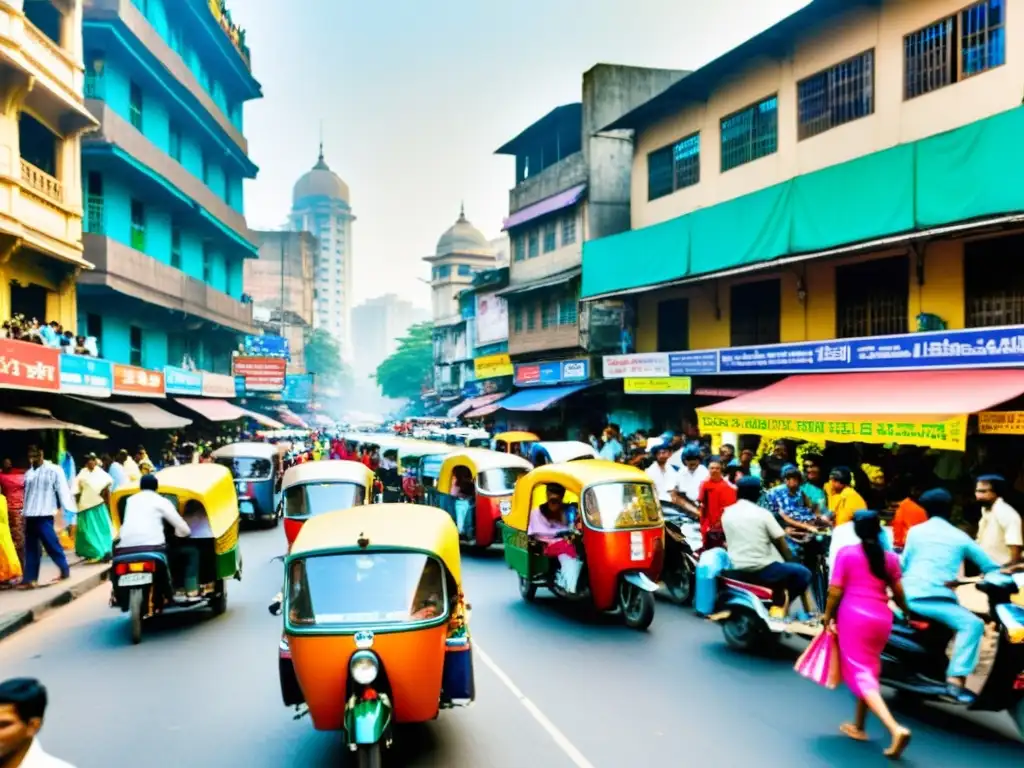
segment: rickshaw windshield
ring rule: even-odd
[[[324,512],[363,505],[365,498],[365,487],[357,483],[330,482],[326,483],[313,483],[291,486],[284,491],[284,515],[290,518],[314,516]]]
[[[519,478],[526,474],[527,469],[520,467],[500,468],[486,470],[478,474],[478,483],[480,491],[487,494],[499,494],[510,493],[514,490],[515,484]]]
[[[216,463],[226,467],[231,471],[233,477],[238,480],[249,480],[256,481],[270,479],[272,474],[272,465],[270,460],[262,458],[248,457],[221,457],[215,459]]]
[[[616,530],[656,526],[662,522],[660,507],[651,484],[631,482],[611,482],[590,487],[584,492],[583,506],[585,517],[590,526],[603,530]]]
[[[436,558],[416,552],[358,552],[354,553],[309,556],[292,562],[289,573],[289,622],[297,626],[333,626],[379,624],[410,624],[442,618],[448,613],[447,590],[442,566]]]

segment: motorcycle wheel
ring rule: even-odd
[[[625,622],[628,627],[640,630],[646,630],[653,621],[655,609],[654,595],[624,580],[620,583],[619,594],[619,603]]]
[[[360,746],[357,751],[356,756],[356,760],[357,768],[382,768],[383,763],[381,749],[379,743],[367,746]]]
[[[145,593],[144,589],[131,589],[129,593],[130,635],[132,644],[140,644],[142,637],[142,606]]]
[[[694,576],[689,569],[685,566],[663,573],[663,579],[667,596],[675,605],[686,606],[692,602],[694,589]]]
[[[536,585],[530,583],[523,577],[519,575],[519,591],[522,598],[528,602],[532,602],[535,597],[537,589]]]
[[[733,610],[732,614],[721,623],[723,634],[727,644],[732,648],[746,652],[751,652],[755,647],[760,633],[757,626],[757,617],[747,610]]]

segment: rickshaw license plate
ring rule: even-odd
[[[635,531],[630,534],[630,549],[631,561],[640,561],[644,559],[644,541],[642,532]]]
[[[120,576],[117,581],[118,587],[128,587],[145,585],[153,583],[153,575],[149,573],[134,573]]]

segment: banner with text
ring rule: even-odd
[[[667,377],[665,378],[628,378],[624,380],[624,394],[675,395],[687,395],[692,393],[692,377]]]
[[[56,392],[60,390],[59,367],[59,360],[61,353],[56,349],[18,340],[0,339],[0,388],[32,390]]]
[[[980,434],[1001,435],[1017,435],[1024,434],[1024,411],[990,411],[978,413],[978,425]]]
[[[589,379],[590,373],[590,367],[589,360],[585,358],[569,360],[518,364],[514,366],[513,380],[515,385],[520,387],[552,385],[566,383],[581,383]]]
[[[235,376],[244,379],[244,390],[248,392],[280,392],[285,388],[287,361],[280,357],[252,356],[240,356],[233,357],[233,372]]]
[[[475,378],[479,380],[509,376],[513,375],[513,365],[508,354],[500,354],[474,358],[474,370]]]
[[[95,357],[69,354],[61,354],[60,359],[60,391],[64,394],[104,398],[109,397],[113,389],[113,365],[109,362]]]
[[[163,372],[148,370],[137,366],[113,364],[113,394],[136,396],[161,397],[165,396],[165,382]]]

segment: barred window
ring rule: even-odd
[[[527,303],[524,307],[524,311],[526,315],[526,329],[529,333],[535,330],[536,318],[536,311],[533,303]]]
[[[525,259],[526,241],[524,236],[520,235],[514,238],[514,261],[522,261]]]
[[[557,248],[557,221],[550,221],[544,225],[543,237],[544,241],[544,252],[547,253],[553,251]]]
[[[907,256],[898,256],[838,267],[835,274],[836,294],[836,337],[843,338],[903,334],[909,331],[908,307],[910,284],[910,264]]]
[[[755,160],[776,153],[778,146],[778,96],[772,96],[743,110],[722,118],[720,125],[721,133],[721,170],[724,172]]]
[[[648,157],[649,183],[649,199],[653,200],[684,188],[695,185],[700,182],[700,133],[695,133],[672,144],[650,153]]]
[[[798,139],[804,139],[812,137],[841,125],[874,114],[874,50],[870,50],[802,80],[797,84],[799,118],[798,123]]]
[[[781,282],[778,278],[733,285],[730,292],[730,346],[746,346],[778,344],[780,340],[781,318]]]
[[[955,17],[949,17],[908,35],[904,39],[905,79],[905,99],[911,99],[944,87],[956,81],[957,77],[957,55],[954,40]]]
[[[538,230],[534,229],[528,233],[528,257],[533,258],[539,256],[539,234]]]
[[[562,298],[558,304],[558,325],[576,325],[578,320],[578,302],[577,298],[573,293]]]
[[[961,70],[963,76],[968,77],[1002,65],[1005,61],[1005,33],[1004,0],[984,0],[962,11],[960,15],[961,25],[960,38],[962,55]]]
[[[1024,267],[1018,257],[1024,247],[1024,235],[1013,235],[1006,237],[989,238],[966,243],[964,252],[965,324],[967,328],[1024,324]]]
[[[524,315],[523,307],[519,306],[512,308],[514,323],[514,332],[520,333],[523,331]]]
[[[565,216],[562,222],[562,246],[567,246],[576,242],[576,214],[574,212]]]

